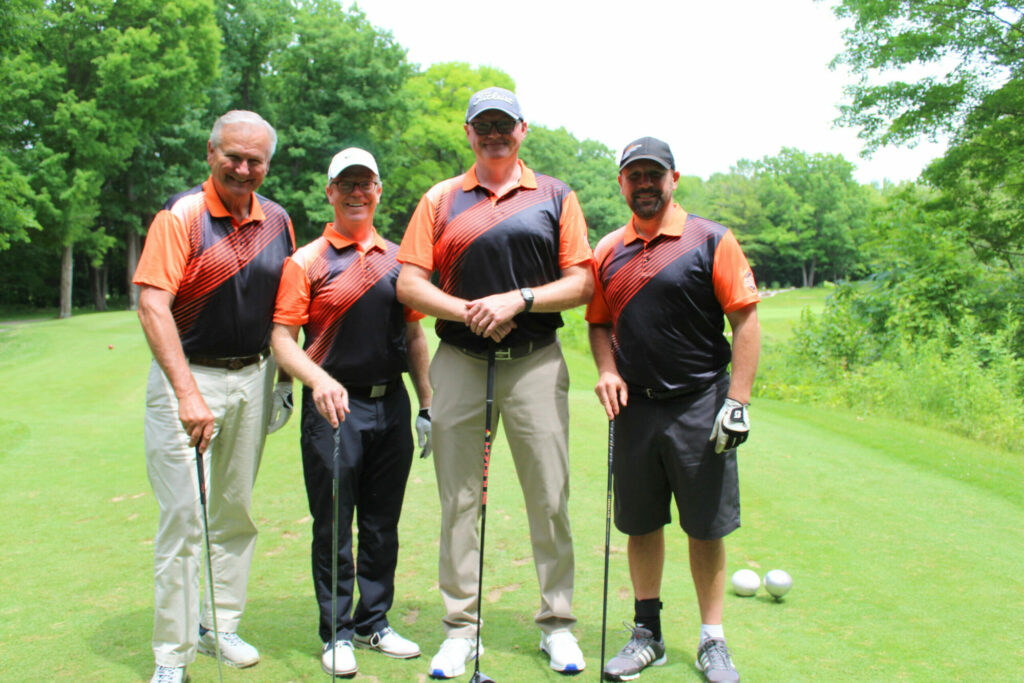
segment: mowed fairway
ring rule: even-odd
[[[744,681],[947,681],[977,679],[1018,680],[1024,677],[1024,467],[1020,453],[994,452],[977,443],[891,419],[756,399],[751,411],[752,437],[740,450],[744,526],[728,538],[729,570],[783,568],[794,577],[794,589],[782,601],[726,595],[726,633]],[[142,440],[144,389],[150,354],[132,313],[107,313],[21,325],[0,324],[0,639],[0,681],[140,681],[152,674],[152,542],[158,512],[146,477]],[[255,494],[254,513],[261,531],[241,634],[261,649],[262,663],[243,672],[225,667],[225,681],[322,681],[309,563],[309,525],[298,450],[298,421],[294,416],[285,429],[269,438]],[[538,650],[539,632],[532,620],[539,601],[517,477],[499,428],[492,461],[488,506],[482,671],[498,681],[561,681]],[[592,393],[595,374],[578,329],[566,346],[572,374],[572,514],[577,566],[575,606],[588,670],[573,680],[598,680],[608,425]],[[357,650],[361,681],[425,681],[428,661],[442,639],[441,604],[436,585],[438,506],[431,460],[414,461],[401,526],[402,547],[392,625],[420,644],[426,656],[404,662]],[[681,531],[672,527],[663,595],[668,665],[643,672],[640,681],[701,681],[693,665],[699,622]],[[612,530],[608,655],[625,643],[622,621],[632,619],[632,595],[625,558],[625,537]],[[772,338],[786,334],[780,307],[791,307],[800,290],[768,299],[762,307]],[[188,669],[194,681],[215,681],[215,660],[202,656]]]

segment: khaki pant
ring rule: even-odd
[[[215,419],[214,436],[203,458],[218,627],[221,632],[236,632],[244,608],[249,569],[258,532],[249,513],[252,490],[260,462],[272,399],[276,365],[272,358],[237,370],[190,366],[200,391]],[[200,576],[206,577],[201,561],[204,543],[195,453],[179,420],[177,397],[159,366],[154,360],[148,380],[145,420],[145,444],[148,476],[160,509],[158,529],[154,542],[155,603],[153,649],[157,665],[185,666],[195,659],[200,619]],[[213,628],[207,592],[201,622],[206,628]]]
[[[545,633],[575,624],[571,610],[574,558],[568,511],[569,476],[568,459],[568,372],[559,346],[556,342],[521,359],[496,361],[492,432],[496,432],[501,417],[524,497],[541,600],[535,620]],[[482,481],[487,361],[469,357],[451,345],[441,343],[431,364],[434,460],[442,512],[440,540],[439,584],[447,613],[443,620],[448,637],[474,637],[476,630],[478,603],[479,534],[478,523]]]

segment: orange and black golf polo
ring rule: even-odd
[[[274,322],[285,325],[303,326],[305,334],[304,349],[309,357],[344,385],[367,386],[386,383],[400,376],[407,368],[406,323],[421,319],[423,315],[399,303],[395,294],[395,284],[400,268],[397,260],[398,246],[374,232],[374,242],[365,252],[360,245],[335,231],[332,223],[328,223],[322,236],[300,249],[286,261],[276,304]]]
[[[631,223],[605,236],[595,249],[595,292],[585,314],[589,323],[612,324],[612,345],[618,371],[628,385],[662,391],[689,391],[707,386],[725,370],[731,359],[731,349],[724,335],[724,315],[760,300],[750,267],[731,230],[719,224],[687,213],[677,204],[673,204],[669,224],[650,241],[643,240]]]
[[[134,284],[153,286],[175,294],[171,309],[186,356],[236,357],[256,354],[268,347],[275,299],[284,259],[294,250],[294,236],[291,221],[284,209],[273,201],[254,194],[248,219],[239,225],[224,206],[209,179],[205,183],[172,197],[155,217],[147,235],[145,246],[133,279]]]
[[[411,220],[398,254],[399,261],[416,265],[439,275],[439,287],[448,294],[468,300],[527,287],[535,287],[560,279],[563,269],[590,261],[591,256],[585,221],[576,194],[562,181],[534,172],[519,161],[521,177],[518,185],[499,197],[478,183],[475,164],[467,173],[438,183],[423,196]],[[517,326],[502,340],[502,346],[514,347],[549,337],[562,323],[560,313],[520,313],[515,319]],[[436,331],[443,341],[474,352],[486,352],[487,342],[462,323],[437,319]]]

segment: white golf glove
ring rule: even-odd
[[[743,443],[748,437],[750,426],[747,410],[747,406],[731,398],[726,398],[722,407],[715,419],[713,428],[709,440],[715,442],[715,452],[719,453],[736,447]]]
[[[278,382],[274,388],[273,403],[271,413],[271,418],[267,430],[268,434],[275,432],[286,424],[290,417],[293,411],[293,406],[292,383],[290,382]]]
[[[432,451],[431,438],[431,434],[432,428],[430,407],[420,410],[415,423],[418,440],[418,445],[422,450],[420,456],[422,458],[429,457]]]

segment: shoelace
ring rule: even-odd
[[[159,666],[157,672],[157,683],[172,683],[177,677],[177,668],[171,667]]]
[[[223,631],[220,635],[221,642],[233,646],[242,646],[246,645],[244,641],[235,633],[223,633]]]
[[[708,646],[703,649],[702,660],[705,656],[708,661],[708,665],[704,669],[732,669],[728,648],[723,642],[717,639],[711,639]]]
[[[622,622],[627,631],[631,636],[630,640],[623,649],[624,654],[632,654],[645,648],[653,638],[653,633],[648,629],[631,624],[627,622]]]

